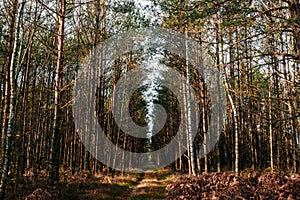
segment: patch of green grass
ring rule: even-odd
[[[130,199],[133,200],[148,200],[151,198],[147,195],[137,195],[139,196],[134,196]]]
[[[133,181],[131,181],[127,183],[121,183],[117,184],[127,189],[129,189],[133,187],[136,183]]]
[[[172,176],[172,172],[168,171],[158,171],[157,174],[157,180],[166,180],[171,174]]]

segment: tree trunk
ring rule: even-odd
[[[275,170],[274,169],[273,151],[273,133],[272,116],[272,102],[271,97],[272,99],[271,92],[271,79],[270,82],[268,84],[268,106],[269,110],[268,111],[269,127],[269,137],[270,153],[270,163],[271,171]],[[271,70],[269,66],[269,77],[271,77]]]
[[[60,123],[59,117],[60,113],[60,104],[61,76],[61,72],[63,68],[63,52],[64,36],[64,32],[65,14],[66,0],[60,0],[59,6],[58,23],[58,50],[57,63],[55,81],[54,107],[53,130],[51,141],[50,158],[50,164],[49,168],[50,176],[50,183],[52,184],[59,181],[59,166],[60,142],[59,144],[60,138],[60,127],[59,123]]]
[[[193,140],[194,142],[192,135],[193,135],[192,133],[191,108],[190,86],[190,80],[189,61],[188,52],[187,29],[185,34],[186,38],[185,48],[186,64],[186,93],[187,111],[187,123],[188,121],[187,127],[189,142],[190,161],[191,167],[191,173],[194,175],[196,175],[196,171],[195,169],[196,165],[194,157],[194,153]]]
[[[14,36],[13,50],[12,52],[9,70],[9,79],[10,93],[9,110],[8,123],[6,135],[6,140],[5,151],[4,156],[3,171],[0,184],[0,198],[3,199],[5,198],[5,189],[7,176],[9,171],[10,163],[11,156],[10,156],[12,144],[12,139],[14,132],[13,128],[14,129],[13,125],[15,116],[15,101],[16,103],[15,94],[15,64],[15,60],[17,53],[17,47],[20,35],[20,22],[22,17],[23,9],[25,4],[25,0],[19,4],[17,12],[16,25]]]

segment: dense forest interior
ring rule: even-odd
[[[186,199],[217,198],[230,199],[231,195],[239,195],[245,199],[255,195],[257,199],[269,199],[282,197],[300,199],[300,0],[108,0],[0,0],[0,92],[0,199],[94,199]],[[227,191],[226,195],[218,192],[212,193],[208,182]],[[252,186],[245,192],[237,187],[237,183]],[[208,74],[206,69],[213,69],[217,75],[209,82],[214,73]],[[218,135],[209,134],[213,128]],[[168,42],[165,49],[159,45]],[[223,97],[224,106],[220,105]],[[276,187],[269,183],[276,182]]]

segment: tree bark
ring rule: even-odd
[[[54,105],[53,131],[52,136],[51,142],[49,170],[50,174],[50,183],[52,184],[55,182],[59,182],[59,168],[60,142],[59,144],[60,138],[60,122],[59,117],[61,108],[60,107],[61,80],[61,74],[63,67],[63,58],[64,52],[63,54],[64,36],[65,11],[66,7],[66,0],[60,0],[59,4],[58,21],[58,51],[56,71],[55,82]]]
[[[6,180],[8,175],[10,164],[11,154],[10,156],[12,145],[12,138],[14,133],[14,129],[13,125],[15,117],[15,105],[16,101],[15,94],[15,61],[17,53],[17,48],[19,40],[20,34],[20,23],[25,3],[27,2],[23,1],[19,3],[17,13],[15,26],[14,39],[13,47],[10,64],[9,71],[9,79],[10,93],[9,110],[8,123],[6,135],[6,140],[5,151],[4,156],[3,171],[1,178],[0,187],[0,198],[3,199],[5,198],[5,188],[7,180]]]

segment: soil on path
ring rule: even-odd
[[[142,175],[142,177],[138,183],[134,187],[130,195],[127,199],[130,200],[152,200],[165,199],[166,197],[165,189],[168,181],[168,173],[165,171],[148,171]]]
[[[148,171],[144,173],[127,175],[123,177],[122,176],[116,177],[111,179],[111,183],[109,184],[98,183],[96,187],[89,189],[87,188],[84,193],[80,195],[77,199],[94,200],[104,199],[137,200],[157,200],[166,198],[166,187],[172,178],[170,170],[162,169],[155,171]]]

